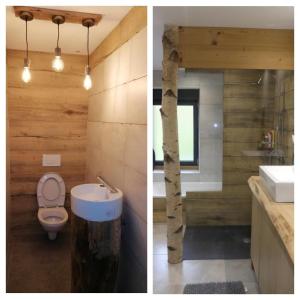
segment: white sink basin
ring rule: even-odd
[[[123,194],[118,188],[116,193],[111,193],[106,187],[102,187],[98,184],[82,184],[76,186],[71,189],[71,209],[73,213],[77,216],[82,218],[88,221],[94,221],[101,222],[113,220],[119,218],[122,212],[122,200]]]
[[[294,202],[294,166],[259,166],[259,176],[260,174],[262,184],[272,197],[274,201],[279,202]]]

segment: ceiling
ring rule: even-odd
[[[293,7],[284,6],[272,7],[256,7],[252,6],[236,7],[232,6],[222,7],[217,7],[200,6],[196,7],[154,7],[153,16],[153,45],[154,49],[153,66],[154,70],[161,70],[162,54],[162,45],[161,41],[164,25],[192,26],[213,27],[227,27],[250,28],[289,29],[294,29],[294,12]]]
[[[100,14],[104,15],[98,25],[90,28],[90,52],[92,52],[117,25],[121,21],[131,8],[130,6],[85,6],[87,7],[79,6],[40,6],[47,8],[82,12]],[[56,45],[57,31],[57,25],[56,25],[49,21],[39,20],[34,20],[28,23],[28,32],[29,50],[45,52],[53,52]],[[60,46],[62,49],[62,53],[75,54],[86,54],[86,47],[87,29],[79,24],[65,23],[60,26]],[[15,17],[13,7],[6,7],[6,48],[11,49],[25,50],[25,22],[19,18]]]

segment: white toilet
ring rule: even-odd
[[[66,223],[68,219],[68,214],[64,207],[65,197],[65,185],[63,180],[61,176],[55,173],[45,173],[40,179],[37,188],[37,198],[39,207],[38,214],[38,218],[40,223],[44,229],[48,232],[48,236],[50,240],[54,240],[56,238],[57,234],[63,227]]]

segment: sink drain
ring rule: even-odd
[[[243,238],[243,243],[248,244],[250,244],[251,240],[250,238]]]

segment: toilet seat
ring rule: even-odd
[[[63,180],[61,176],[56,173],[47,173],[41,177],[38,184],[37,189],[37,196],[39,207],[51,208],[60,206],[62,207],[64,206],[65,198],[65,185]]]
[[[66,223],[68,219],[68,214],[65,208],[63,207],[56,207],[52,208],[40,208],[38,211],[38,218],[41,223],[45,226],[47,226],[48,231],[52,227],[56,229],[58,225],[62,225]]]

